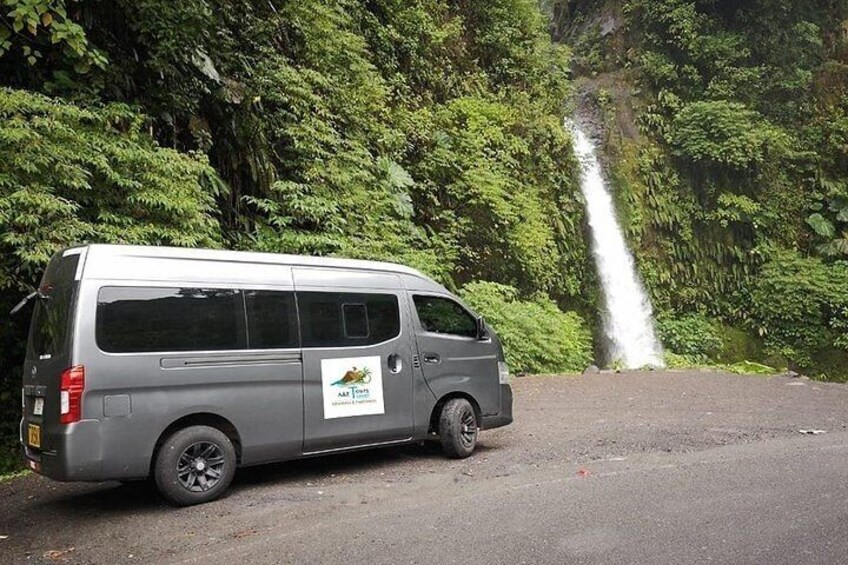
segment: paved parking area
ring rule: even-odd
[[[515,380],[515,425],[481,434],[479,450],[470,460],[446,461],[434,446],[388,449],[241,470],[226,498],[200,507],[170,508],[146,485],[60,484],[33,475],[0,484],[0,537],[0,563],[66,562],[71,563],[153,562],[158,563],[679,563],[848,563],[848,386],[777,377],[738,376],[713,373],[653,372],[554,377],[526,377]],[[822,429],[825,434],[805,436],[801,430]]]

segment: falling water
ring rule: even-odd
[[[613,202],[602,173],[593,142],[576,124],[566,122],[573,134],[575,151],[581,164],[581,190],[585,199],[592,239],[592,250],[601,284],[605,307],[604,318],[604,330],[610,346],[610,359],[621,363],[627,368],[638,368],[646,366],[662,366],[661,346],[656,338],[653,326],[651,303],[637,275],[633,257],[628,249],[616,217]]]

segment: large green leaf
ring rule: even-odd
[[[842,238],[833,240],[825,244],[818,246],[818,251],[824,255],[834,257],[843,255],[848,256],[848,232],[844,232]]]
[[[807,218],[806,223],[820,236],[828,238],[832,238],[836,233],[833,224],[820,213],[814,213]]]

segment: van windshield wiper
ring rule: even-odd
[[[39,290],[35,290],[28,295],[19,302],[10,312],[10,316],[17,314],[29,301],[36,297],[42,300],[48,300],[50,297]]]

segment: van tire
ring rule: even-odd
[[[221,431],[213,427],[198,425],[184,428],[175,432],[164,441],[157,454],[154,469],[154,478],[158,489],[165,499],[176,506],[188,506],[212,501],[222,495],[228,487],[234,476],[237,463],[236,453],[232,441]],[[192,467],[190,474],[179,475],[178,468],[181,464],[185,469],[188,460],[197,462],[198,467]],[[214,483],[211,487],[207,486],[210,482]]]
[[[447,400],[442,409],[439,421],[439,432],[444,453],[447,457],[458,459],[469,457],[473,452],[476,446],[478,431],[477,415],[468,400],[461,398]]]

